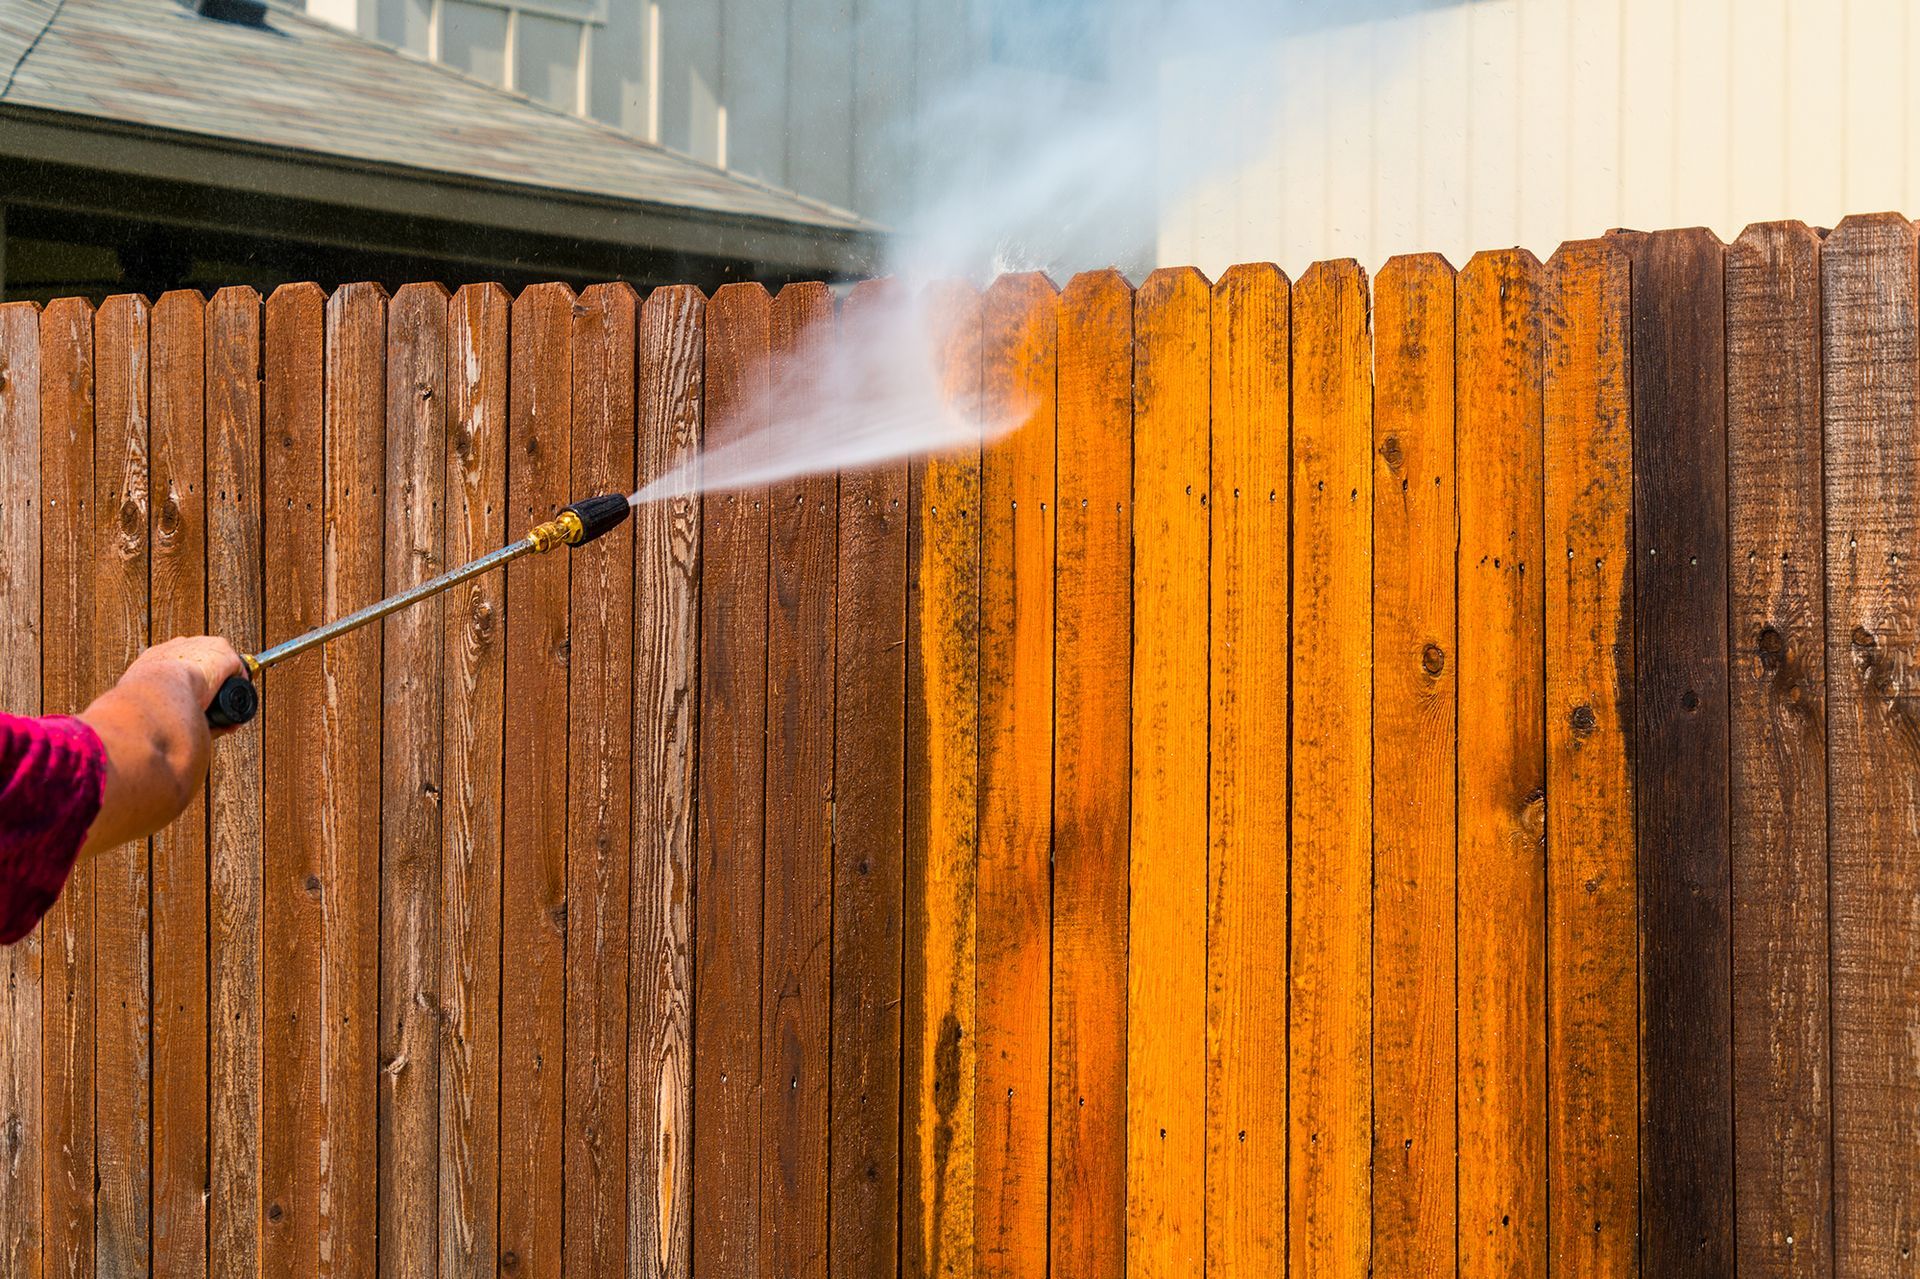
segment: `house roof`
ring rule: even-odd
[[[584,118],[566,113],[276,5],[261,27],[203,17],[175,0],[0,0],[0,110],[9,120],[99,127],[145,138],[291,156],[319,170],[342,166],[388,177],[406,176],[594,204],[601,222],[613,208],[644,209],[683,229],[692,224],[786,238],[796,234],[839,249],[869,243],[878,229],[854,214],[731,174]],[[723,252],[742,237],[730,241],[662,244],[683,251]],[[201,163],[199,178],[221,172]]]

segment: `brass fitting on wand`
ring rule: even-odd
[[[535,526],[526,536],[535,553],[545,553],[560,545],[578,545],[585,537],[585,526],[580,516],[572,509],[566,509],[555,519]]]

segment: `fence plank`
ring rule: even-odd
[[[1075,276],[1061,298],[1058,335],[1057,510],[1054,639],[1054,808],[1050,1186],[1050,1273],[1058,1279],[1116,1275],[1124,1270],[1127,1222],[1127,940],[1133,495],[1132,390],[1133,289],[1117,271]]]
[[[151,1169],[150,844],[140,840],[95,855],[95,881],[100,893],[95,910],[95,1131],[97,1170],[96,1258],[101,1271],[112,1274],[144,1274],[150,1263]],[[149,614],[149,337],[151,310],[144,298],[122,295],[105,300],[95,320],[96,418],[92,554],[94,659],[83,702],[110,687],[147,642]]]
[[[703,500],[700,682],[699,783],[696,886],[694,1114],[693,1269],[712,1279],[753,1279],[760,1274],[761,1006],[760,999],[768,608],[768,492],[760,489],[710,494]],[[711,446],[739,440],[768,425],[771,299],[758,285],[729,285],[716,292],[707,310],[707,431]]]
[[[1044,1276],[1047,1263],[1047,1185],[1052,721],[1042,709],[1052,705],[1055,382],[1058,294],[1045,276],[1004,276],[986,292],[983,304],[982,407],[988,421],[1018,421],[1014,431],[985,448],[981,508],[979,848],[976,996],[979,1044],[975,1100],[976,1151],[975,1220],[979,1264],[994,1275]]]
[[[1827,881],[1826,685],[1820,349],[1820,240],[1801,223],[1777,223],[1749,228],[1729,250],[1726,265],[1729,558],[1732,601],[1731,740],[1734,1061],[1737,1252],[1744,1274],[1818,1276],[1832,1274]]]
[[[1920,1186],[1912,1175],[1920,1140],[1920,935],[1913,926],[1913,903],[1920,894],[1920,867],[1911,854],[1919,804],[1910,693],[1912,653],[1920,642],[1909,567],[1920,559],[1920,507],[1912,483],[1920,462],[1920,422],[1916,422],[1916,327],[1920,325],[1915,228],[1893,214],[1846,219],[1825,241],[1821,254],[1828,591],[1826,667],[1847,677],[1835,680],[1828,699],[1833,1151],[1834,1271],[1838,1274],[1912,1274],[1920,1244]]]
[[[437,1261],[440,1087],[439,940],[443,789],[442,730],[444,603],[438,601],[393,615],[382,624],[381,767],[378,1161],[379,1264],[383,1275],[433,1275]],[[447,293],[438,285],[406,285],[390,304],[385,373],[385,546],[382,595],[417,585],[447,568],[443,499],[446,470]]]
[[[637,1279],[690,1279],[692,1227],[692,1061],[694,821],[700,601],[700,498],[689,494],[647,504],[634,511],[635,585],[633,848],[629,1022],[629,1274]],[[638,483],[644,484],[693,460],[702,440],[706,300],[695,288],[674,286],[651,293],[639,313]]]
[[[1641,1257],[1647,1273],[1724,1273],[1733,1268],[1730,949],[1729,933],[1723,247],[1709,232],[1687,231],[1618,238],[1633,259],[1635,618],[1635,777],[1642,954]]]
[[[86,705],[94,662],[93,596],[96,569],[92,545],[95,408],[93,307],[79,298],[51,302],[40,317],[40,424],[42,527],[42,634],[62,634],[63,642],[43,648],[40,708],[47,713],[75,713]],[[94,1084],[96,1005],[94,990],[94,860],[75,866],[64,892],[42,922],[44,1166],[44,1270],[51,1275],[76,1276],[93,1274],[96,1171]]]
[[[1373,538],[1374,756],[1374,1012],[1373,1265],[1380,1277],[1452,1275],[1455,1271],[1456,1163],[1455,916],[1456,858],[1456,671],[1455,294],[1454,271],[1442,257],[1424,255],[1390,260],[1375,281],[1376,357]]]
[[[210,1001],[208,1246],[209,1272],[216,1279],[259,1275],[260,1255],[263,1030],[262,953],[263,734],[258,728],[227,735],[214,752],[208,786],[211,901],[209,924]],[[207,626],[246,652],[257,651],[263,640],[261,298],[250,288],[231,288],[216,292],[205,313],[206,398]]]
[[[1316,263],[1293,290],[1293,633],[1315,639],[1293,653],[1289,1083],[1289,1268],[1300,1273],[1364,1273],[1370,1251],[1371,1054],[1370,670],[1371,666],[1371,403],[1365,276],[1356,263]]]
[[[154,836],[152,850],[153,1052],[153,1267],[156,1272],[180,1276],[208,1273],[208,859],[206,798],[202,790],[177,820]],[[206,630],[207,507],[205,489],[205,301],[199,293],[183,291],[163,295],[153,313],[151,385],[152,416],[151,629],[156,641]]]
[[[487,574],[449,591],[444,613],[441,837],[440,1006],[444,1027],[439,1060],[439,1264],[442,1274],[463,1275],[492,1270],[498,1262],[502,871],[505,661],[505,583],[502,575]],[[464,563],[504,544],[508,538],[508,394],[510,298],[498,285],[468,285],[454,295],[447,319],[445,562]]]
[[[1459,538],[1458,733],[1472,748],[1458,757],[1458,899],[1473,905],[1458,918],[1459,1187],[1460,1270],[1467,1274],[1544,1275],[1546,1250],[1544,643],[1540,264],[1523,250],[1476,255],[1457,279]]]
[[[831,996],[832,1053],[828,1253],[833,1269],[880,1279],[897,1274],[899,1241],[902,942],[908,467],[903,460],[842,472],[839,488],[836,607]],[[864,340],[903,316],[908,300],[888,281],[857,284],[843,306],[841,344]]]
[[[568,699],[569,563],[564,553],[514,562],[507,570],[504,723],[534,737],[540,747],[507,770],[503,799],[501,950],[499,1238],[501,1266],[529,1279],[557,1279],[562,1270],[563,1080],[567,914],[566,849],[569,752],[565,742]],[[565,285],[535,285],[514,300],[510,323],[508,520],[515,532],[541,523],[568,500],[572,401],[571,326],[575,296]]]
[[[42,521],[40,308],[28,303],[0,304],[0,453],[8,462],[0,471],[0,710],[19,715],[38,715],[42,698]],[[0,1130],[7,1134],[7,1154],[0,1166],[0,1276],[40,1276],[45,1242],[41,1182],[45,1136],[42,1105],[43,934],[39,929],[0,954]]]
[[[838,512],[837,478],[827,474],[776,481],[770,486],[767,639],[764,929],[762,978],[761,1271],[768,1276],[822,1276],[826,1273],[830,991],[829,984],[834,733],[834,570]],[[802,430],[821,393],[819,369],[834,340],[833,301],[825,284],[800,284],[781,289],[771,311],[772,423],[783,432]]]
[[[1543,352],[1546,522],[1542,564],[1546,592],[1547,882],[1548,1236],[1551,1273],[1633,1276],[1638,1261],[1638,957],[1630,743],[1633,689],[1632,516],[1628,262],[1603,242],[1564,245],[1549,267]]]
[[[1128,1141],[1128,1272],[1140,1276],[1190,1275],[1204,1266],[1206,1103],[1207,874],[1208,579],[1209,495],[1210,283],[1188,268],[1151,274],[1136,293],[1134,319],[1133,634],[1128,1024],[1141,1030],[1127,1039]]]
[[[565,1270],[574,1274],[621,1274],[627,1269],[628,1086],[626,1074],[632,760],[633,541],[631,529],[623,525],[578,554],[572,568],[569,629],[566,1037]],[[573,316],[573,415],[570,492],[578,496],[631,492],[634,482],[636,298],[630,286],[596,285],[582,294]]]
[[[1271,264],[1231,268],[1214,288],[1211,314],[1212,380],[1210,631],[1210,898],[1208,914],[1208,1019],[1206,1240],[1208,1270],[1223,1274],[1285,1272],[1287,1232],[1287,954],[1274,936],[1288,902],[1289,666],[1291,638],[1289,519],[1291,488],[1291,282]]]
[[[908,587],[906,948],[904,957],[902,1271],[910,1279],[961,1279],[974,1274],[976,905],[975,870],[978,847],[978,700],[980,451],[969,447],[917,461],[910,474]],[[942,286],[923,299],[943,392],[961,414],[976,409],[981,385],[981,301],[963,286]]]

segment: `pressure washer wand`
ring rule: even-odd
[[[240,726],[255,718],[260,698],[253,679],[267,668],[526,555],[544,553],[558,546],[580,547],[619,526],[631,511],[626,495],[608,494],[585,499],[563,508],[553,520],[535,527],[522,539],[429,580],[292,639],[243,658],[250,674],[232,676],[222,685],[206,714],[210,724],[216,727]]]

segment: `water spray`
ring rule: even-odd
[[[454,586],[529,554],[543,554],[560,546],[579,547],[598,538],[624,523],[632,508],[628,495],[608,494],[584,499],[564,507],[553,520],[537,525],[522,539],[339,619],[255,654],[242,656],[249,674],[228,677],[207,711],[207,721],[214,727],[232,727],[250,722],[258,711],[259,695],[254,679],[269,667],[438,594]]]

